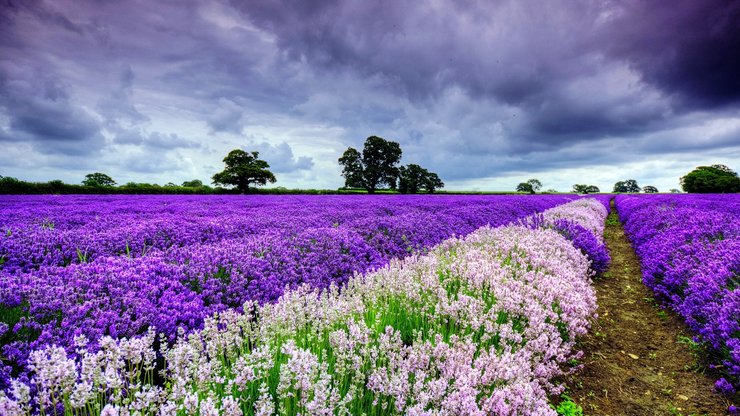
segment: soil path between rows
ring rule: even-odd
[[[619,222],[612,202],[612,210],[605,229],[605,239],[612,258],[610,270],[594,282],[598,300],[598,318],[588,335],[579,341],[579,348],[583,350],[582,369],[566,379],[570,397],[582,407],[585,415],[613,416],[622,415],[650,416],[683,415],[727,415],[729,400],[713,391],[714,380],[702,372],[701,367],[683,337],[691,336],[688,328],[672,311],[659,308],[653,299],[651,291],[642,283],[640,263]]]

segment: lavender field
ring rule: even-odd
[[[572,350],[577,335],[586,333],[596,305],[589,277],[605,269],[609,261],[602,237],[609,197],[579,199],[573,196],[434,196],[413,196],[89,197],[77,196],[4,197],[0,202],[0,290],[2,362],[0,409],[5,414],[53,413],[160,414],[445,414],[556,414],[547,405],[547,395],[560,391],[550,380],[562,373],[561,365],[578,354]]]
[[[643,282],[684,319],[696,335],[693,340],[700,346],[708,349],[715,368],[727,377],[717,380],[716,390],[732,394],[740,385],[740,195],[724,195],[665,195],[655,196],[633,195],[618,195],[615,201],[621,219],[625,224],[625,230],[642,262]]]

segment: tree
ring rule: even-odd
[[[418,193],[426,179],[428,171],[420,166],[415,164],[408,164],[410,165],[399,167],[399,183],[398,187],[400,192],[405,194],[409,193],[413,194]]]
[[[522,182],[517,185],[516,190],[518,192],[524,192],[528,193],[533,194],[535,193],[533,187],[532,189],[532,185],[527,182]]]
[[[0,193],[5,194],[18,194],[27,192],[27,186],[25,186],[27,183],[13,177],[8,177],[2,176],[0,179]]]
[[[670,193],[678,193],[682,192],[678,189],[672,188],[671,190],[670,188]]]
[[[349,187],[355,187],[360,184],[372,195],[379,186],[386,185],[392,189],[396,188],[399,171],[397,165],[401,158],[402,152],[400,146],[397,142],[389,141],[377,136],[371,136],[366,139],[361,157],[357,150],[349,147],[337,161],[343,166],[342,174],[345,178],[345,185]]]
[[[715,169],[723,173],[729,174],[737,177],[737,173],[727,166],[722,164],[715,164],[710,166],[710,167]]]
[[[532,193],[534,193],[538,191],[542,188],[542,183],[537,179],[536,179],[532,178],[534,179],[530,179],[526,182],[531,186],[532,190]]]
[[[272,172],[267,169],[270,167],[266,161],[259,159],[259,152],[255,151],[249,153],[240,149],[233,149],[223,160],[226,166],[222,172],[214,174],[212,178],[213,184],[218,185],[235,186],[241,193],[248,193],[250,188],[250,184],[260,185],[264,185],[268,182],[272,183],[276,182],[276,178]]]
[[[429,193],[433,193],[435,189],[443,187],[444,183],[440,179],[436,173],[429,172],[427,169],[415,164],[411,164],[399,168],[399,191],[402,193],[417,193],[422,189]]]
[[[642,192],[647,193],[658,193],[659,191],[655,186],[649,185],[647,185],[642,188]]]
[[[679,179],[682,187],[685,192],[694,193],[733,193],[740,192],[740,179],[737,174],[728,167],[724,165],[713,165],[709,166],[700,166]]]
[[[111,177],[103,173],[97,172],[95,173],[87,174],[82,182],[82,184],[86,186],[97,187],[111,187],[116,185],[116,183]]]
[[[186,181],[182,183],[182,187],[189,187],[196,188],[203,187],[203,183],[202,181],[198,179],[193,179],[195,180],[187,181]]]
[[[444,187],[443,182],[436,173],[430,172],[428,173],[425,183],[426,192],[432,194],[436,189]]]
[[[530,179],[525,182],[518,184],[516,190],[518,192],[526,192],[531,194],[535,194],[539,190],[542,188],[542,183],[537,179]]]
[[[369,193],[373,194],[379,185],[386,184],[392,189],[396,189],[396,182],[398,175],[398,169],[396,165],[399,163],[402,153],[400,146],[397,142],[387,141],[384,139],[376,136],[372,136],[366,139],[362,155],[362,159],[364,166],[364,171],[363,175],[365,186]]]
[[[615,183],[613,191],[615,193],[638,193],[641,189],[637,183],[637,181],[633,179],[631,179],[624,181],[619,181]]]
[[[580,184],[575,184],[572,191],[575,193],[582,194],[599,193],[600,189],[596,186],[592,185]]]
[[[356,149],[349,147],[339,159],[339,164],[343,166],[342,175],[345,179],[345,188],[364,188],[364,167],[361,154]]]

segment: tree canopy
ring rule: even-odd
[[[534,178],[533,179],[529,179],[526,183],[530,185],[532,189],[533,193],[538,191],[542,188],[542,184],[538,179]]]
[[[398,164],[401,158],[402,152],[399,143],[386,140],[377,136],[370,136],[366,140],[361,154],[355,149],[350,146],[338,160],[339,164],[343,166],[342,174],[345,178],[345,187],[362,187],[372,194],[380,187],[385,185],[392,189],[396,189],[399,172]]]
[[[619,181],[615,183],[613,190],[614,193],[637,193],[641,191],[641,189],[636,180],[632,179],[630,179],[623,181]]]
[[[213,184],[218,185],[233,186],[243,193],[248,193],[251,184],[262,186],[269,182],[273,183],[277,181],[274,175],[268,168],[270,167],[266,161],[259,159],[259,151],[247,152],[240,149],[233,149],[223,160],[226,166],[222,172],[214,174],[212,178]]]
[[[581,184],[574,184],[572,190],[574,193],[583,194],[599,193],[601,191],[600,190],[597,186],[593,185]]]
[[[682,187],[685,192],[694,193],[733,193],[740,192],[740,179],[736,173],[728,167],[724,165],[717,164],[709,166],[700,166],[679,179]]]
[[[400,146],[397,142],[389,141],[376,136],[371,136],[366,139],[362,154],[362,159],[364,167],[363,175],[365,186],[369,193],[374,193],[378,186],[382,184],[388,185],[391,189],[396,189],[396,181],[399,173],[397,165],[400,161],[402,153]]]
[[[535,194],[539,190],[542,188],[542,183],[538,179],[534,178],[521,183],[517,185],[516,192],[526,192],[531,194]]]
[[[399,191],[402,193],[418,193],[421,189],[428,193],[433,193],[435,189],[443,187],[444,183],[440,179],[436,173],[430,172],[426,169],[416,164],[411,164],[399,168]]]
[[[339,159],[339,164],[343,166],[342,175],[345,179],[345,187],[350,188],[365,188],[364,177],[364,166],[360,152],[350,146]]]
[[[184,187],[189,187],[196,188],[204,186],[202,181],[198,179],[193,179],[195,180],[187,181],[183,182],[182,185]]]
[[[522,182],[517,185],[516,190],[518,192],[524,192],[528,193],[533,194],[535,193],[532,187],[532,185],[526,182]]]
[[[439,177],[436,173],[429,172],[426,179],[424,188],[427,193],[433,193],[437,189],[444,187],[444,183]]]
[[[87,174],[82,182],[82,184],[86,186],[97,187],[111,187],[116,185],[116,183],[111,177],[106,174],[98,172],[94,172],[96,173]]]
[[[647,185],[643,187],[642,188],[642,192],[647,193],[658,193],[659,191],[657,188],[657,187],[651,185]]]

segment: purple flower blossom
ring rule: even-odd
[[[180,327],[188,332],[202,327],[204,318],[217,312],[240,307],[247,301],[274,302],[288,289],[306,284],[323,290],[331,285],[343,285],[352,275],[378,269],[394,259],[422,253],[450,237],[466,235],[484,225],[499,226],[575,199],[569,195],[512,196],[127,196],[1,196],[0,203],[0,307],[9,329],[0,338],[2,362],[23,369],[31,351],[50,345],[61,345],[69,354],[75,354],[75,337],[85,335],[94,351],[103,336],[132,337],[145,333],[152,326],[173,342]],[[0,383],[7,384],[5,372],[0,369]]]
[[[180,327],[174,344],[162,343],[157,356],[153,327],[137,337],[114,339],[111,333],[89,341],[84,333],[74,334],[74,353],[47,343],[29,353],[30,380],[14,381],[8,394],[0,394],[0,410],[11,416],[18,416],[56,405],[58,411],[86,414],[92,408],[108,414],[233,414],[248,409],[256,414],[341,414],[364,413],[505,415],[510,414],[556,416],[548,404],[548,396],[562,391],[551,380],[563,375],[565,362],[580,355],[573,351],[578,336],[586,333],[597,307],[588,258],[553,228],[509,226],[495,228],[484,226],[464,237],[452,237],[420,253],[393,260],[379,269],[349,278],[340,290],[335,284],[323,290],[310,280],[284,292],[275,303],[248,301],[241,313],[228,309],[203,318],[202,327],[184,336]],[[76,289],[61,293],[67,300],[86,299],[92,286],[111,294],[131,290],[141,298],[144,305],[151,301],[145,292],[161,288],[148,280],[162,280],[167,288],[182,289],[169,278],[183,271],[160,255],[151,254],[135,259],[103,257],[89,264],[67,266]],[[544,214],[571,220],[585,229],[596,229],[606,211],[595,201],[576,201]],[[241,245],[235,244],[214,255],[215,264],[233,266],[227,276],[222,268],[202,270],[216,275],[211,280],[231,282],[231,274],[239,271]],[[300,253],[332,251],[334,246],[320,244],[322,234],[309,234],[297,240]],[[110,277],[127,271],[122,265],[136,267],[120,289]],[[248,253],[263,246],[248,244]],[[134,302],[122,304],[138,311]],[[164,368],[154,368],[159,357]],[[162,380],[152,380],[155,370]],[[54,281],[51,271],[44,280]],[[296,231],[287,238],[304,235]],[[332,261],[326,256],[316,261]]]
[[[722,195],[619,195],[615,200],[621,220],[625,223],[625,230],[642,262],[643,282],[655,292],[657,297],[668,304],[682,316],[697,335],[697,340],[708,346],[715,362],[721,365],[727,376],[717,383],[718,390],[729,391],[729,387],[736,389],[740,386],[740,194]]]
[[[721,378],[715,382],[715,389],[722,394],[731,395],[735,393],[735,390],[731,383],[724,378]]]

